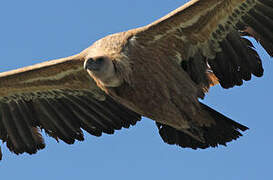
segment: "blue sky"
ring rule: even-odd
[[[259,47],[258,49],[263,59],[265,72],[262,78],[254,78],[242,86],[227,90],[216,87],[212,88],[206,98],[205,103],[250,128],[239,140],[229,143],[227,147],[211,148],[203,150],[182,149],[176,146],[171,146],[164,143],[159,136],[154,122],[145,118],[134,127],[116,132],[115,135],[107,135],[97,138],[86,134],[86,141],[71,145],[67,145],[62,142],[58,143],[46,137],[47,148],[34,155],[25,155],[17,156],[8,152],[7,147],[2,147],[4,158],[0,163],[0,178],[20,179],[57,179],[62,178],[67,180],[74,179],[106,179],[110,178],[115,179],[169,179],[173,178],[184,179],[219,179],[224,180],[249,179],[268,179],[272,176],[273,148],[272,131],[273,123],[272,119],[273,61]],[[145,25],[159,18],[186,2],[179,0],[149,1],[145,0],[87,1],[81,0],[77,1],[53,0],[41,1],[29,0],[25,1],[11,0],[9,1],[1,1],[0,6],[1,27],[0,32],[0,72],[48,60],[67,56],[75,54],[86,48],[95,41],[109,34]]]

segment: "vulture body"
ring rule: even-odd
[[[60,139],[69,144],[73,144],[77,140],[84,140],[82,129],[95,136],[101,136],[102,133],[113,134],[115,130],[131,127],[144,116],[155,121],[161,136],[164,142],[194,149],[212,147],[223,145],[241,136],[241,131],[246,131],[247,127],[232,120],[202,103],[198,99],[203,98],[210,87],[219,83],[224,89],[242,85],[244,81],[250,80],[252,75],[259,77],[263,75],[262,62],[253,45],[245,36],[251,37],[257,40],[272,58],[273,54],[273,2],[269,0],[193,0],[158,20],[146,26],[107,36],[97,41],[93,45],[74,56],[46,62],[12,71],[0,73],[0,137],[6,144],[10,151],[19,154],[26,152],[32,154],[45,147],[45,143],[41,134],[41,129],[56,140]]]

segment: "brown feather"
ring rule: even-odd
[[[271,8],[271,7],[261,3],[259,3],[255,5],[255,10],[256,10],[261,13],[265,16],[268,16],[272,21],[273,17],[273,8]]]
[[[73,144],[74,143],[74,139],[71,136],[72,133],[73,135],[73,131],[66,126],[64,122],[60,119],[58,115],[54,110],[52,106],[49,102],[49,100],[40,99],[38,100],[40,108],[39,114],[40,113],[42,113],[45,118],[47,119],[47,123],[51,124],[53,133],[57,135],[58,138],[69,144]]]
[[[25,151],[30,154],[32,154],[36,152],[36,145],[34,139],[33,139],[31,130],[24,118],[25,118],[23,114],[21,114],[21,113],[16,102],[12,101],[8,103],[9,108],[11,111],[11,116],[14,121],[16,128],[18,131],[18,133],[22,139],[22,144],[23,142],[26,149],[22,150]]]
[[[242,17],[242,18],[246,24],[247,24],[255,30],[262,38],[267,39],[273,39],[273,33],[264,26],[257,20],[253,17],[249,15],[246,15]]]
[[[45,143],[41,133],[41,130],[40,129],[36,127],[32,127],[31,129],[33,135],[34,133],[34,137],[36,144],[37,150],[44,149],[45,147]]]
[[[86,106],[93,110],[99,117],[99,119],[103,119],[106,120],[111,123],[111,127],[112,127],[117,130],[121,129],[122,127],[122,126],[118,117],[110,111],[104,107],[103,107],[98,103],[97,103],[91,99],[89,99],[85,97],[78,97],[81,101],[86,103]]]
[[[27,125],[28,129],[31,133],[32,137],[35,142],[35,148],[38,150],[43,149],[45,146],[44,141],[40,132],[36,126],[39,126],[38,122],[34,118],[34,113],[31,113],[29,108],[31,108],[27,105],[28,103],[22,100],[18,100],[17,103],[18,103],[17,107],[20,112],[22,118]]]
[[[59,141],[58,139],[63,136],[57,129],[51,119],[48,117],[47,112],[44,106],[41,101],[37,100],[33,100],[35,101],[32,101],[32,104],[35,111],[34,110],[34,115],[39,119],[39,123],[42,129],[44,129],[47,134],[55,139],[56,139],[57,143]]]
[[[203,89],[203,92],[207,92],[210,86],[210,83],[207,75],[208,67],[205,59],[202,55],[197,53],[194,57],[182,62],[181,63],[182,68],[186,71],[194,82]]]
[[[231,73],[234,73],[236,78],[236,81],[233,82],[233,85],[237,85],[239,86],[243,84],[243,82],[242,80],[246,73],[248,73],[246,67],[243,66],[241,60],[234,49],[233,48],[231,44],[228,39],[224,41],[223,42],[222,46],[225,50],[229,57],[229,61],[230,61],[233,67],[233,72]]]
[[[71,112],[67,111],[64,107],[60,105],[58,101],[50,98],[46,100],[51,107],[55,107],[51,109],[50,115],[51,113],[55,113],[55,114],[58,119],[59,124],[61,125],[70,138],[80,140],[84,140],[83,135],[83,134],[80,128],[80,124],[76,121],[75,122],[69,118],[71,118]]]
[[[86,116],[86,120],[84,121],[90,121],[96,125],[94,126],[96,126],[102,129],[104,133],[112,134],[114,133],[114,129],[111,127],[111,123],[110,123],[106,120],[102,121],[98,115],[93,111],[87,107],[87,104],[78,99],[77,98],[70,95],[66,95],[66,96],[70,101],[71,102],[80,109],[82,113],[80,114],[84,114]]]
[[[232,83],[234,76],[232,72],[232,67],[226,56],[224,52],[220,52],[216,54],[216,58],[212,60],[213,59],[209,59],[209,64],[211,67],[213,71],[219,80],[220,85],[224,88],[228,88],[232,87]]]
[[[66,99],[68,98],[62,98],[64,99],[60,99],[60,101],[64,107],[66,107],[72,114],[70,115],[74,115],[71,118],[76,120],[79,121],[82,128],[91,134],[95,136],[101,136],[102,132],[102,127],[95,122],[90,120],[92,119],[86,115],[80,108],[79,106],[70,100]]]
[[[117,129],[117,130],[121,129],[121,125],[119,124],[120,123],[113,120],[115,119],[107,114],[107,111],[104,110],[99,108],[96,104],[90,104],[93,103],[85,99],[87,98],[82,97],[78,96],[80,97],[74,97],[78,99],[77,100],[81,101],[86,108],[87,109],[93,114],[98,121],[105,122],[103,123],[108,125],[106,126],[109,128]]]
[[[3,119],[1,108],[0,110],[0,140],[1,138],[3,142],[7,141],[8,136],[7,138],[7,132],[3,123],[3,122],[2,118]]]
[[[113,112],[119,112],[115,114],[121,118],[119,119],[123,119],[124,127],[129,129],[130,125],[135,125],[137,121],[139,121],[141,120],[141,116],[133,111],[127,108],[126,108],[120,104],[114,101],[111,97],[107,97],[107,102],[106,100],[104,106],[109,108],[113,110]]]
[[[228,118],[216,111],[203,104],[201,104],[202,108],[210,114],[215,120],[216,124],[210,127],[198,127],[199,131],[203,132],[204,140],[206,141],[202,142],[198,141],[182,131],[180,131],[176,129],[169,126],[158,123],[157,124],[160,136],[162,137],[163,141],[169,144],[174,144],[178,145],[182,147],[186,147],[194,149],[200,148],[203,149],[209,147],[216,147],[219,145],[226,145],[226,143],[238,138],[243,135],[238,131],[244,131],[248,129],[247,127],[240,124]]]
[[[273,18],[271,19],[266,15],[264,15],[264,14],[260,12],[255,10],[256,9],[253,9],[249,11],[249,14],[259,22],[270,32],[271,29],[272,31],[273,27]],[[273,33],[271,32],[270,34],[272,35]]]
[[[9,150],[17,154],[19,154],[23,153],[26,148],[26,146],[21,142],[23,142],[19,134],[15,124],[14,120],[11,115],[11,112],[7,104],[3,103],[0,103],[0,109],[2,110],[1,115],[2,113],[2,121],[5,128],[7,132],[8,136],[7,143]]]
[[[273,8],[273,2],[270,0],[259,0],[259,1],[272,8]]]

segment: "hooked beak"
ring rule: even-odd
[[[88,62],[87,64],[88,59],[86,60],[85,61],[83,66],[86,71],[88,68],[88,64],[87,66]]]

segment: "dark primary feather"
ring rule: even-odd
[[[253,37],[262,45],[269,55],[273,57],[273,14],[272,1],[260,0],[255,6],[241,17],[239,15],[241,11],[245,11],[247,5],[243,4],[240,8],[235,10],[229,18],[228,24],[235,19],[239,17],[240,19],[233,29],[229,28],[224,28],[227,26],[219,25],[217,30],[211,34],[214,39],[220,39],[219,42],[211,41],[214,43],[219,43],[221,51],[216,53],[215,59],[204,58],[198,61],[203,65],[203,60],[207,61],[209,65],[208,70],[209,66],[218,79],[220,84],[224,88],[230,88],[236,85],[239,86],[243,84],[243,80],[247,81],[251,79],[252,74],[260,78],[263,74],[262,62],[252,43],[247,39],[239,35],[244,35]],[[196,79],[200,79],[203,75],[204,70],[196,65],[192,68],[188,68],[188,64],[186,69],[184,68],[188,73],[194,82],[199,83]],[[221,39],[224,31],[228,31],[227,35]],[[193,60],[189,59],[185,61],[189,64]],[[181,64],[183,68],[186,65]],[[206,80],[202,81],[206,83]],[[182,63],[185,63],[183,60]]]
[[[35,153],[38,151],[36,150],[43,149],[45,146],[44,141],[41,134],[39,129],[36,127],[39,125],[36,118],[36,120],[33,119],[33,113],[30,112],[26,102],[23,100],[18,100],[17,102],[16,100],[17,107],[20,113],[20,117],[21,117],[23,121],[22,123],[26,128],[26,130],[30,132],[33,140],[34,140],[34,144],[33,142],[32,147],[33,152],[31,153]]]
[[[108,120],[114,128],[118,130],[122,128],[122,122],[123,120],[118,117],[117,116],[117,115],[110,111],[102,105],[104,104],[102,103],[98,103],[95,101],[91,99],[88,99],[83,97],[79,97],[80,99],[81,100],[86,103],[87,106],[95,112],[102,118],[104,118]],[[100,113],[103,112],[105,113]],[[109,118],[110,117],[112,118]]]
[[[241,135],[240,131],[244,131],[248,129],[247,127],[240,124],[230,119],[216,111],[205,105],[200,102],[202,109],[208,112],[215,120],[216,124],[209,127],[202,127],[204,126],[194,127],[193,132],[203,135],[204,142],[199,141],[187,134],[183,132],[169,126],[160,123],[156,123],[161,137],[163,141],[169,144],[175,144],[185,148],[189,148],[196,149],[200,148],[202,149],[210,147],[216,147],[219,145],[226,145],[226,143],[236,139],[243,135]]]
[[[269,17],[272,21],[273,18],[273,8],[269,7],[271,6],[266,6],[265,4],[259,3],[257,5],[256,3],[255,10],[257,11],[265,16]]]
[[[262,24],[263,23],[265,24],[266,22],[265,21],[261,22],[256,19],[256,17],[254,17],[249,14],[250,15],[246,15],[242,17],[242,18],[247,25],[248,26],[249,26],[255,29],[255,30],[259,35],[260,33],[260,36],[266,39],[273,39],[272,32],[270,32],[270,31],[267,27]]]
[[[0,121],[0,138],[2,141],[6,141],[7,139],[7,133],[6,129],[4,125],[3,116],[2,110],[0,108],[0,118],[1,116]],[[0,102],[0,106],[1,108],[1,104]]]
[[[24,145],[21,137],[19,134],[17,129],[13,117],[12,119],[11,111],[8,105],[9,104],[0,103],[0,107],[2,116],[2,121],[5,129],[7,133],[7,142],[10,142],[6,144],[10,150],[15,153],[18,154],[23,152],[23,149],[27,150],[26,147],[26,145]]]
[[[260,0],[260,3],[257,3],[253,9],[249,11],[249,13],[243,16],[241,21],[237,24],[238,29],[244,32],[245,33],[244,35],[250,36],[255,38],[263,47],[272,58],[273,56],[273,33],[272,29],[273,25],[273,12],[272,1],[264,0]]]
[[[86,116],[84,119],[84,122],[90,124],[91,122],[92,126],[98,127],[105,133],[109,134],[113,134],[114,133],[114,129],[111,126],[107,120],[107,118],[105,121],[101,121],[101,120],[97,114],[93,112],[93,110],[89,108],[87,104],[85,102],[81,101],[74,97],[70,95],[68,95],[67,98],[69,100],[73,103],[73,105],[78,107],[80,112]]]
[[[243,83],[244,74],[246,74],[246,69],[242,65],[241,59],[239,58],[236,52],[233,48],[231,44],[228,39],[224,40],[223,40],[221,44],[221,47],[226,50],[225,56],[227,57],[229,62],[232,69],[232,73],[234,74],[234,84],[237,85],[242,85]]]
[[[73,91],[62,91],[61,93],[52,91],[53,92],[39,92],[36,98],[29,99],[26,94],[16,99],[11,98],[7,101],[0,101],[0,112],[1,116],[0,121],[0,138],[6,143],[8,148],[14,153],[19,154],[26,152],[32,154],[45,147],[44,141],[38,128],[44,129],[46,133],[57,140],[60,139],[69,144],[73,144],[77,140],[84,140],[83,134],[81,129],[85,130],[89,133],[96,136],[101,136],[104,131],[104,133],[113,134],[114,130],[118,130],[123,127],[127,128],[140,120],[141,116],[114,101],[110,97],[106,96],[104,100],[98,100],[94,98],[91,93],[83,92],[82,95],[73,94]],[[46,97],[41,95],[48,95],[48,99]],[[53,98],[55,94],[56,98]]]
[[[210,84],[209,79],[207,73],[207,66],[205,57],[198,53],[196,53],[195,56],[186,61],[182,61],[181,63],[181,67],[187,72],[193,81],[201,87],[204,91],[205,92],[209,90]]]
[[[263,75],[263,71],[261,59],[257,53],[253,48],[252,43],[248,40],[242,37],[240,37],[236,31],[233,31],[228,34],[226,38],[220,42],[220,46],[223,50],[221,52],[217,53],[215,59],[209,59],[208,62],[213,71],[218,78],[220,83],[223,88],[229,88],[237,85],[239,86],[243,84],[243,80],[247,81],[251,79],[251,74],[255,75],[255,76],[259,77]]]
[[[254,20],[255,18],[257,22],[261,22],[264,25],[266,25],[266,30],[270,32],[269,33],[269,36],[272,36],[272,32],[269,31],[273,31],[272,30],[273,28],[273,20],[269,17],[266,15],[265,15],[261,12],[254,9],[251,9],[249,13],[252,18],[253,16]]]
[[[48,99],[49,103],[50,103],[51,107],[54,107],[54,111],[55,113],[59,118],[61,122],[62,122],[65,129],[70,129],[70,136],[74,139],[76,139],[80,141],[84,140],[83,133],[81,129],[80,124],[79,122],[74,120],[70,115],[71,113],[63,106],[57,101],[59,100],[52,99]],[[63,113],[58,113],[61,112]]]
[[[115,116],[111,116],[111,113],[107,113],[107,111],[104,111],[103,108],[98,107],[96,104],[91,102],[92,101],[87,101],[86,98],[82,97],[78,97],[79,100],[83,102],[88,109],[94,113],[91,114],[95,114],[97,117],[97,119],[105,119],[108,127],[114,127],[112,128],[118,130],[122,128],[121,124],[120,123],[120,122],[115,121]]]
[[[16,128],[17,129],[19,134],[23,141],[22,141],[25,145],[28,153],[31,154],[35,153],[36,151],[36,146],[35,148],[36,143],[33,136],[31,129],[31,128],[28,123],[23,114],[25,113],[19,110],[21,109],[18,108],[19,104],[18,105],[15,101],[11,101],[8,105],[9,105],[11,112],[11,116],[14,121]]]
[[[63,122],[61,122],[58,116],[54,111],[52,107],[47,101],[46,99],[38,99],[40,100],[36,100],[34,104],[35,106],[36,114],[41,118],[38,118],[42,120],[41,123],[43,128],[44,126],[46,130],[50,131],[50,135],[52,133],[54,138],[54,136],[55,136],[59,138],[65,142],[69,144],[70,144],[74,143],[74,139],[70,137],[71,131],[70,129],[65,127]]]
[[[91,119],[86,116],[81,110],[78,106],[74,105],[72,102],[65,98],[61,98],[63,99],[59,99],[59,100],[62,105],[63,106],[69,110],[70,114],[70,119],[73,119],[73,121],[76,121],[80,123],[81,128],[82,128],[89,133],[95,136],[101,136],[102,132],[102,129],[98,126],[95,125],[90,122]]]
[[[273,8],[273,4],[272,0],[259,0],[259,1],[269,7]]]
[[[232,60],[236,61],[237,63],[236,62],[237,69],[241,75],[241,78],[246,81],[250,80],[251,78],[251,71],[249,65],[247,61],[247,57],[248,55],[243,53],[242,49],[244,49],[246,48],[244,42],[245,39],[240,37],[236,32],[233,32],[227,35],[227,39],[230,45],[231,46],[229,51],[231,56]],[[252,46],[252,45],[251,41],[249,45],[248,43],[248,46]]]

